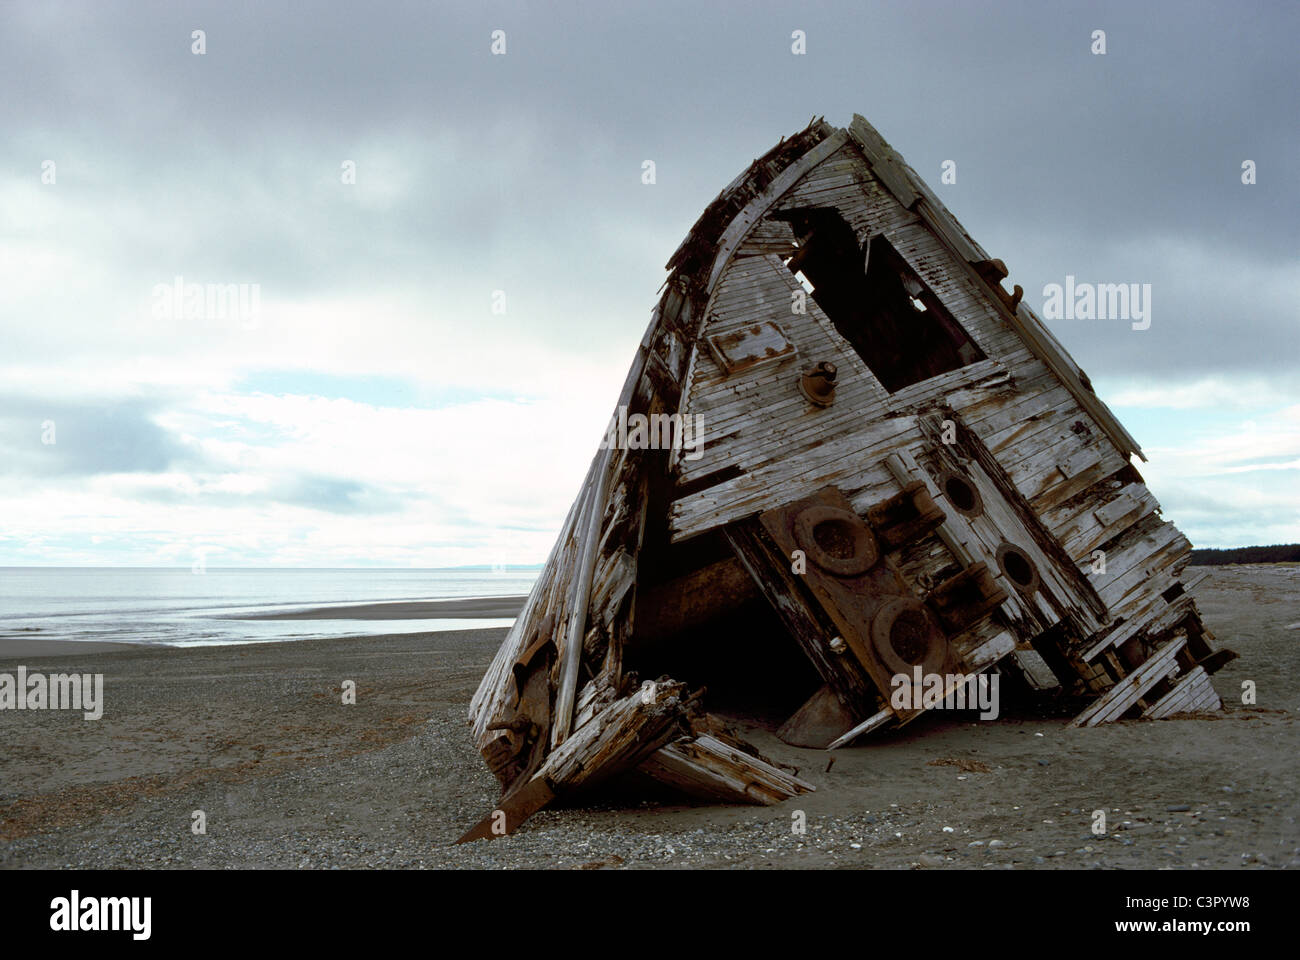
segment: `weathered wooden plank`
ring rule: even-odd
[[[1145,627],[1146,619],[1140,615],[1129,619],[1125,620],[1106,632],[1104,636],[1084,652],[1083,657],[1084,662],[1090,662],[1107,649],[1117,648],[1135,635]],[[1156,611],[1153,603],[1149,611],[1153,616]]]
[[[1222,709],[1223,705],[1221,700],[1211,683],[1207,679],[1204,692],[1200,698],[1193,704],[1188,712],[1203,712],[1218,711]]]
[[[790,366],[769,366],[763,371],[766,381],[738,384],[734,393],[724,397],[720,390],[712,405],[694,405],[690,411],[701,416],[709,435],[721,437],[738,428],[759,426],[774,432],[782,431],[785,420],[799,419],[812,412],[823,425],[824,437],[830,440],[837,433],[836,424],[853,412],[860,413],[855,422],[870,418],[871,414],[886,415],[888,410],[879,393],[877,385],[840,367],[835,403],[829,408],[815,408],[799,390],[797,381],[802,368]],[[829,359],[824,353],[816,352],[811,354],[803,352],[805,358],[818,361]]]
[[[840,172],[826,177],[819,177],[815,180],[807,178],[782,198],[782,204],[785,208],[807,206],[812,207],[853,206],[862,203],[863,197],[858,175]]]
[[[857,431],[810,449],[804,457],[778,460],[702,492],[676,500],[670,510],[670,526],[674,539],[800,498],[823,486],[835,483],[841,473],[863,473],[864,464],[877,463],[900,442],[901,437],[915,434],[915,417],[896,417],[868,423]]]
[[[1063,476],[1058,466],[1049,468],[1037,476],[1018,484],[1038,515],[1043,515],[1053,507],[1065,502],[1128,465],[1127,460],[1117,451],[1110,447],[1103,447],[1100,458],[1088,467],[1068,478]]]
[[[1209,686],[1209,676],[1202,667],[1197,666],[1182,678],[1170,691],[1144,711],[1143,716],[1152,719],[1156,719],[1185,711],[1200,700],[1204,693],[1204,686]]]
[[[965,656],[967,672],[981,672],[1013,653],[1016,647],[1016,640],[1013,633],[1004,630],[999,632]]]
[[[620,548],[602,560],[595,578],[591,602],[594,620],[606,626],[612,621],[628,593],[636,583],[637,562],[626,549]]]
[[[723,277],[723,281],[707,308],[708,327],[732,321],[742,321],[772,313],[789,312],[790,299],[787,293],[789,286],[783,273],[795,280],[776,253],[759,257],[755,256],[734,263]],[[714,332],[705,328],[704,333]]]
[[[683,707],[681,699],[682,685],[671,681],[658,681],[650,688],[644,688],[611,703],[592,720],[550,752],[535,777],[547,780],[557,792],[592,786],[636,765],[661,746],[685,732]]]
[[[796,455],[804,450],[834,442],[861,429],[863,420],[871,417],[854,416],[852,405],[840,403],[851,395],[837,395],[835,407],[830,410],[817,407],[800,394],[792,403],[797,404],[793,409],[782,407],[765,414],[760,408],[747,420],[731,420],[721,426],[715,426],[707,414],[703,415],[705,447],[699,459],[692,463],[686,474],[700,475],[713,472],[721,466],[735,464],[747,470],[756,469],[774,460]],[[797,394],[798,369],[790,369],[788,387]]]
[[[589,599],[607,487],[610,461],[614,448],[610,447],[602,451],[592,469],[585,493],[583,527],[566,605],[566,619],[562,634],[560,683],[557,689],[550,734],[552,748],[563,743],[571,728],[583,639],[585,634]]]
[[[760,371],[753,371],[745,381],[736,383],[731,391],[717,390],[708,402],[695,402],[688,411],[706,416],[709,430],[719,431],[754,421],[754,414],[761,414],[760,420],[776,424],[787,414],[805,412],[810,404],[798,389],[798,371],[789,367],[767,367]],[[833,422],[853,408],[859,422],[875,411],[882,415],[888,412],[888,405],[877,383],[841,365],[843,357],[829,352],[800,346],[798,335],[792,335],[796,348],[809,362],[827,360],[837,364],[839,371],[835,404],[824,412],[823,420]]]
[[[1089,574],[1090,581],[1109,606],[1122,599],[1133,587],[1138,585],[1156,569],[1163,569],[1168,565],[1164,560],[1167,548],[1173,546],[1177,550],[1186,540],[1177,528],[1153,515],[1150,523],[1144,522],[1131,528],[1112,549],[1107,551],[1105,573]]]
[[[734,255],[735,261],[750,257],[762,257],[773,255],[788,257],[792,255],[797,249],[792,240],[788,239],[766,238],[758,238],[750,237],[739,247]]]
[[[1133,607],[1140,604],[1148,593],[1163,593],[1177,582],[1173,571],[1178,563],[1191,549],[1191,544],[1179,533],[1176,538],[1123,578],[1100,592],[1114,616],[1127,616]]]
[[[1167,674],[1173,666],[1175,658],[1188,641],[1183,637],[1168,643],[1135,670],[1118,682],[1104,695],[1091,704],[1072,721],[1072,726],[1091,726],[1117,719],[1137,702],[1141,696]]]
[[[1053,524],[1053,518],[1045,518],[1069,555],[1081,563],[1090,562],[1093,550],[1156,511],[1159,505],[1143,484],[1134,482],[1121,487],[1112,498],[1099,503],[1097,498],[1083,505],[1075,516],[1065,521]]]
[[[579,692],[575,702],[575,717],[573,727],[575,731],[581,728],[618,695],[614,678],[610,671],[602,670],[599,674],[585,684]]]
[[[724,400],[714,399],[711,406],[698,401],[690,408],[705,417],[709,435],[724,438],[733,427],[747,425],[784,433],[783,422],[790,417],[812,417],[818,423],[822,440],[834,439],[843,424],[855,429],[862,421],[897,411],[908,411],[925,407],[943,395],[952,384],[966,380],[976,385],[987,382],[989,391],[1003,389],[997,379],[1003,374],[996,361],[988,360],[911,386],[890,397],[856,358],[800,345],[801,354],[811,360],[829,359],[840,367],[836,402],[830,409],[814,409],[798,391],[794,372],[788,369],[777,371],[761,382],[738,384],[735,393]],[[797,334],[792,331],[790,336],[798,342]]]

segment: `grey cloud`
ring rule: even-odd
[[[191,478],[196,484],[191,490],[140,484],[121,491],[138,501],[170,505],[186,504],[220,509],[258,507],[271,503],[304,508],[342,515],[362,515],[392,513],[410,507],[421,498],[404,492],[400,495],[375,486],[346,479],[315,474],[303,474],[274,478],[268,488],[250,492],[237,492],[219,488],[216,484],[220,476],[199,474]]]
[[[639,336],[665,260],[707,202],[754,157],[819,113],[840,124],[862,111],[894,144],[1037,305],[1042,286],[1070,273],[1101,282],[1152,281],[1157,297],[1152,329],[1139,341],[1126,325],[1052,325],[1091,375],[1279,371],[1295,356],[1295,304],[1231,291],[1197,261],[1161,262],[1141,251],[1184,240],[1228,272],[1245,262],[1285,284],[1300,247],[1291,159],[1299,149],[1293,49],[1300,8],[1278,3],[1243,9],[1215,3],[1097,4],[1084,10],[1032,3],[865,5],[848,1],[814,5],[656,5],[387,3],[370,7],[153,3],[121,9],[88,2],[9,5],[0,10],[0,73],[10,94],[0,105],[0,123],[14,138],[0,158],[3,173],[25,177],[49,154],[85,172],[77,203],[101,206],[118,242],[96,252],[141,289],[179,273],[207,282],[257,281],[267,297],[412,285],[431,300],[479,277],[499,277],[517,303],[563,306],[564,327],[528,331],[579,349]],[[359,186],[391,162],[404,186],[391,208],[365,207],[332,187],[343,158],[357,159]],[[637,177],[644,158],[658,163],[658,184],[644,188]],[[507,30],[508,55],[489,56],[489,33]],[[1259,184],[1239,184],[1241,159],[1259,163]],[[958,184],[937,185],[940,163],[957,160]],[[789,54],[793,28],[808,32],[808,55]],[[1088,53],[1089,34],[1107,30],[1107,56]],[[190,54],[190,30],[207,31],[207,55]]]
[[[274,487],[268,496],[272,501],[316,509],[339,514],[368,514],[393,512],[413,505],[409,496],[398,497],[379,488],[345,479],[316,475],[304,475]]]
[[[1192,539],[1195,547],[1226,547],[1251,542],[1286,542],[1287,534],[1275,532],[1291,530],[1300,522],[1300,510],[1288,507],[1274,507],[1262,513],[1255,503],[1236,500],[1230,497],[1207,495],[1178,483],[1170,483],[1161,487],[1162,514],[1182,529],[1198,531]]]
[[[153,419],[159,408],[157,403],[137,400],[105,400],[77,404],[11,396],[0,398],[0,473],[44,476],[163,472],[178,464],[195,465],[201,461],[196,452],[156,423]]]

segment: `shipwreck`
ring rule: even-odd
[[[589,472],[530,596],[480,684],[468,711],[473,741],[502,786],[502,799],[462,840],[506,834],[543,805],[609,784],[657,786],[711,802],[775,803],[813,788],[794,772],[761,756],[723,716],[776,716],[782,741],[830,749],[920,718],[934,702],[919,690],[923,677],[975,678],[990,671],[1019,688],[1078,698],[1077,726],[1222,708],[1208,676],[1235,654],[1217,647],[1181,574],[1192,545],[1161,513],[1132,460],[1141,450],[1016,288],[1005,290],[1006,267],[972,240],[922,180],[862,117],[843,130],[818,119],[756,160],[711,203],[668,263],[668,277]]]

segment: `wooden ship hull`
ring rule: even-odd
[[[1160,512],[1131,459],[1142,451],[1093,391],[1088,379],[1020,296],[1001,286],[1007,270],[973,241],[916,174],[863,118],[843,130],[817,120],[758,159],[710,205],[668,264],[670,275],[619,397],[611,425],[542,573],[470,703],[473,741],[502,785],[503,799],[464,839],[502,835],[550,801],[607,783],[647,781],[712,802],[774,803],[813,787],[760,755],[706,707],[714,688],[736,709],[795,703],[777,736],[801,746],[837,747],[883,727],[910,723],[928,708],[920,695],[903,707],[892,695],[904,675],[969,677],[992,669],[1011,682],[1090,698],[1075,725],[1221,709],[1208,675],[1234,655],[1215,648],[1182,573],[1191,544]]]

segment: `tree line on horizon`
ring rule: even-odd
[[[1207,548],[1193,549],[1190,556],[1189,565],[1212,565],[1265,563],[1300,562],[1300,544],[1283,544],[1281,545],[1251,546],[1222,549]]]

